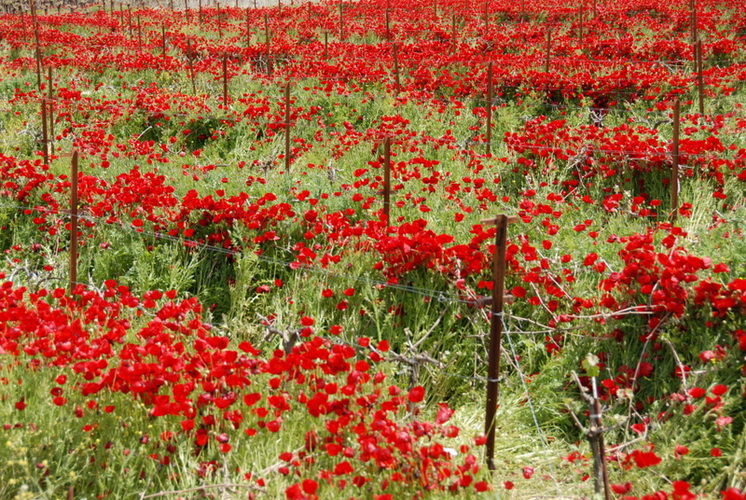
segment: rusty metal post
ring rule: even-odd
[[[42,54],[40,44],[39,28],[39,24],[36,18],[35,9],[34,11],[34,20],[33,18],[34,25],[35,47],[36,70],[37,76],[37,88],[41,93],[42,69]]]
[[[551,43],[551,28],[548,24],[547,27],[546,51],[544,72],[549,74],[550,69],[550,65]]]
[[[454,51],[457,43],[456,17],[456,13],[452,13],[452,42],[454,49]]]
[[[391,182],[390,178],[391,174],[391,160],[390,137],[386,137],[384,140],[384,182],[383,193],[384,197],[383,210],[385,221],[388,227],[390,223],[390,204]]]
[[[491,131],[492,125],[492,113],[493,91],[493,67],[491,61],[488,65],[487,76],[487,91],[486,114],[486,149],[485,153],[489,156],[491,153],[491,147],[492,135]]]
[[[672,166],[670,184],[671,218],[674,221],[677,215],[678,207],[679,179],[679,147],[680,125],[680,102],[675,98],[673,112],[673,139]]]
[[[387,40],[391,38],[390,27],[390,16],[389,7],[387,7],[385,13],[386,34],[386,38]]]
[[[197,96],[196,90],[195,73],[193,65],[193,55],[191,45],[191,41],[187,39],[187,51],[188,67],[192,90],[193,95]]]
[[[698,40],[697,23],[697,16],[695,0],[689,0],[690,20],[690,33],[691,43],[694,44]]]
[[[223,78],[223,103],[224,107],[228,107],[228,80],[227,57],[227,52],[224,52],[222,60]]]
[[[697,40],[696,45],[696,67],[697,75],[699,107],[700,118],[702,121],[704,114],[704,92],[703,69],[703,57],[702,44],[701,40]]]
[[[394,74],[395,80],[395,94],[398,95],[400,88],[400,78],[399,71],[398,56],[397,45],[395,42],[392,47],[393,53]]]
[[[47,116],[47,100],[43,97],[41,100],[41,111],[42,133],[42,138],[43,156],[44,164],[49,165],[49,154],[48,145],[49,141],[48,137]]]
[[[52,70],[51,66],[48,67],[47,82],[47,86],[49,107],[48,114],[49,126],[48,133],[50,149],[50,153],[53,154],[55,153],[54,144],[55,137],[54,130],[54,125],[55,121],[54,116],[54,104],[53,85]]]
[[[77,281],[78,234],[78,151],[74,150],[72,155],[71,170],[71,202],[70,209],[71,221],[70,244],[70,260],[69,283],[69,292],[71,296]]]
[[[248,49],[251,45],[251,31],[250,14],[250,10],[247,6],[246,11],[246,45]]]
[[[165,24],[161,23],[162,44],[162,56],[164,60],[166,59],[167,55],[167,48],[166,35]]]
[[[285,165],[285,173],[289,172],[291,159],[290,154],[290,134],[291,130],[290,113],[290,83],[288,82],[285,86],[285,155],[284,159]]]
[[[327,59],[328,57],[328,32],[326,31],[324,31],[324,59]]]
[[[495,252],[493,256],[493,280],[488,368],[486,412],[485,420],[486,448],[487,463],[490,470],[495,470],[494,456],[496,423],[495,419],[499,395],[499,382],[501,347],[503,327],[504,282],[506,271],[506,260],[507,228],[509,223],[515,222],[519,219],[501,214],[494,219],[481,221],[485,224],[494,224],[496,228]]]
[[[579,43],[580,49],[582,52],[583,46],[583,34],[584,36],[583,29],[583,24],[584,18],[583,20],[584,14],[583,10],[584,4],[584,0],[581,0],[580,6],[579,19]]]
[[[270,45],[270,35],[268,23],[268,16],[266,12],[264,15],[265,37],[267,68],[268,76],[272,76],[272,67]]]

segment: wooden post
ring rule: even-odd
[[[220,3],[218,2],[216,6],[216,21],[218,29],[219,38],[221,41],[223,37],[222,28],[222,17]]]
[[[328,57],[328,32],[326,31],[324,31],[324,59],[327,59]]]
[[[680,103],[678,98],[674,100],[673,117],[673,140],[672,163],[672,167],[670,183],[671,217],[672,221],[676,219],[678,208],[679,176],[679,146],[680,124]]]
[[[579,18],[579,43],[580,49],[582,52],[583,46],[583,14],[584,0],[581,0],[580,7]]]
[[[548,102],[551,100],[550,89],[550,78],[549,74],[550,70],[551,43],[551,27],[547,24],[547,36],[546,55],[544,71],[546,75],[546,87],[545,85],[546,98]]]
[[[250,14],[250,10],[247,6],[246,13],[246,45],[248,49],[251,45],[251,29]]]
[[[48,145],[49,141],[48,137],[47,118],[47,102],[46,98],[42,97],[41,102],[41,110],[42,132],[42,141],[44,165],[49,165],[49,154]]]
[[[457,43],[456,17],[456,13],[452,13],[452,41],[454,49],[454,51]]]
[[[227,57],[227,52],[224,52],[222,61],[223,77],[223,104],[226,108],[228,104],[228,80]]]
[[[50,153],[54,154],[55,150],[54,149],[54,121],[54,104],[53,87],[52,70],[51,65],[48,69],[47,88],[48,92],[49,110],[48,114],[49,126],[49,137]]]
[[[344,39],[344,27],[343,8],[343,4],[341,0],[339,3],[339,38],[340,40]]]
[[[290,154],[290,134],[291,130],[290,113],[290,83],[285,84],[285,155],[284,159],[285,165],[285,173],[289,172],[291,159]]]
[[[69,283],[69,292],[71,296],[77,281],[77,267],[78,245],[78,151],[74,150],[72,155],[71,170],[71,203],[70,208],[71,222],[70,245],[70,260]]]
[[[493,69],[491,61],[488,65],[487,76],[487,91],[486,114],[486,155],[491,155],[491,143],[492,113],[493,89]]]
[[[494,224],[496,228],[495,252],[493,256],[493,281],[489,351],[486,410],[485,426],[487,463],[490,470],[495,470],[494,456],[495,440],[495,419],[499,395],[499,382],[501,347],[503,327],[504,283],[506,268],[507,227],[509,223],[518,221],[518,217],[511,217],[501,214],[494,219],[481,221],[485,224]]]
[[[390,28],[390,16],[389,7],[387,7],[385,13],[386,34],[386,38],[388,41],[391,37]]]
[[[143,47],[142,38],[142,33],[141,18],[139,14],[137,17],[137,22],[138,42],[138,48],[139,52],[142,52]]]
[[[544,72],[549,74],[550,69],[550,65],[551,43],[551,27],[547,24],[547,31],[546,52],[545,65]]]
[[[690,20],[690,33],[691,43],[694,44],[698,40],[697,23],[697,16],[695,0],[689,0]]]
[[[399,67],[398,60],[397,45],[395,42],[392,47],[393,51],[394,74],[395,78],[395,94],[398,95],[400,88],[400,82]]]
[[[383,213],[387,227],[390,223],[390,203],[391,181],[390,182],[391,169],[390,137],[387,136],[384,140],[384,181],[383,196],[384,194]]]
[[[272,73],[272,68],[270,46],[270,34],[268,24],[268,17],[267,13],[264,14],[265,36],[266,53],[267,65],[267,72],[270,77]]]
[[[703,57],[702,44],[701,40],[697,40],[696,45],[696,64],[697,76],[698,90],[699,106],[700,120],[702,120],[704,115],[704,94],[703,71]]]
[[[166,59],[167,55],[167,50],[166,35],[165,24],[161,23],[162,44],[162,56],[164,60]]]
[[[39,92],[41,92],[42,70],[42,54],[40,45],[39,26],[37,19],[36,21],[35,9],[34,12],[34,25],[35,47],[36,70],[37,76],[37,88]]]

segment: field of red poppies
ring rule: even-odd
[[[204,2],[187,10],[177,1],[150,7],[105,2],[79,7],[23,5],[0,14],[0,397],[0,498],[447,498],[455,497],[746,498],[746,12],[737,1],[585,0],[495,0],[329,1],[242,7]],[[497,229],[486,221],[500,214],[518,217],[507,229],[505,290],[510,299],[498,317],[490,304]],[[494,463],[487,470],[485,387],[499,381]],[[487,375],[491,318],[500,317],[503,331],[499,378]]]

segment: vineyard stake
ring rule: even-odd
[[[454,51],[457,43],[456,20],[456,15],[454,12],[452,15],[452,38]]]
[[[250,10],[247,6],[246,11],[246,40],[247,47],[248,49],[251,45],[251,33],[250,14]]]
[[[697,27],[697,14],[696,9],[695,0],[689,0],[690,20],[690,35],[692,44],[696,43],[698,38]]]
[[[42,55],[40,46],[39,27],[38,21],[36,19],[35,8],[34,10],[34,21],[35,51],[36,66],[37,78],[37,89],[41,92],[42,68]]]
[[[162,56],[164,60],[167,56],[167,52],[166,35],[165,26],[162,22],[161,28],[162,40]]]
[[[287,173],[290,168],[290,134],[291,130],[290,113],[290,83],[285,84],[285,156],[284,160],[285,164],[285,172]]]
[[[224,52],[223,55],[222,65],[223,73],[223,104],[226,108],[228,104],[228,80],[227,57],[227,52]]]
[[[326,31],[324,31],[324,59],[327,59],[328,57],[328,32]]]
[[[384,216],[387,226],[390,224],[390,198],[391,184],[390,180],[391,170],[391,160],[390,137],[386,137],[384,141],[384,188],[383,192],[384,196]]]
[[[675,220],[677,214],[678,208],[679,176],[679,146],[680,124],[680,103],[678,99],[674,99],[673,118],[673,137],[672,168],[670,182],[671,215],[671,219]]]
[[[51,154],[54,154],[54,104],[52,80],[52,70],[51,65],[48,69],[48,79],[47,84],[48,90],[49,110],[48,114],[49,126],[49,138],[50,150]]]
[[[397,50],[397,45],[395,42],[393,45],[393,61],[394,65],[395,87],[395,94],[398,95],[400,88],[400,81],[399,68]]]
[[[142,39],[142,35],[141,18],[139,14],[137,17],[137,25],[138,39],[138,43],[139,51],[142,52],[143,46]]]
[[[547,80],[546,87],[545,91],[547,95],[547,101],[550,101],[550,80],[549,76],[550,66],[551,44],[551,27],[547,26],[547,36],[546,55],[544,71],[546,75]]]
[[[385,13],[386,33],[386,38],[387,40],[391,38],[390,27],[390,16],[389,7],[387,7]]]
[[[42,132],[42,136],[43,154],[44,164],[49,165],[49,154],[48,145],[49,141],[48,137],[47,116],[47,102],[46,98],[42,97],[41,102],[41,110]]]
[[[583,1],[585,0],[581,0],[579,16],[580,16],[579,23],[579,41],[580,49],[582,52],[583,44],[583,16]]]
[[[191,41],[187,39],[187,54],[189,74],[191,82],[192,89],[193,95],[197,95],[196,91],[195,74],[193,63],[193,55],[191,45]]]
[[[701,40],[697,40],[696,45],[696,65],[698,85],[699,108],[699,112],[702,118],[704,115],[704,93],[703,70],[703,59],[702,44]]]
[[[264,13],[265,36],[266,54],[267,64],[267,68],[268,76],[272,76],[272,68],[270,48],[270,34],[268,24],[268,14]]]
[[[493,256],[493,279],[489,352],[487,386],[487,395],[485,425],[487,462],[489,470],[495,470],[494,456],[495,442],[495,418],[499,395],[499,380],[501,348],[503,325],[504,283],[506,268],[507,227],[509,223],[518,222],[518,217],[501,214],[493,219],[483,220],[482,223],[496,226],[495,252]]]
[[[339,3],[339,28],[340,32],[339,36],[340,40],[344,39],[344,30],[343,9],[343,4],[341,0]]]
[[[549,73],[550,69],[550,64],[551,42],[551,29],[548,25],[547,30],[546,55],[545,62],[545,73]]]
[[[223,36],[222,29],[222,16],[220,4],[218,1],[216,8],[217,10],[216,16],[216,20],[218,28],[219,39],[222,40]]]
[[[487,33],[489,32],[489,28],[488,7],[488,2],[489,1],[485,0],[484,7],[484,20],[485,32]]]
[[[71,170],[71,204],[70,208],[71,222],[70,245],[70,261],[69,284],[69,292],[71,296],[77,281],[77,265],[78,243],[78,151],[74,150],[72,155]]]
[[[491,155],[491,139],[492,117],[493,87],[493,67],[491,61],[488,65],[487,76],[487,92],[486,115],[486,155]]]

